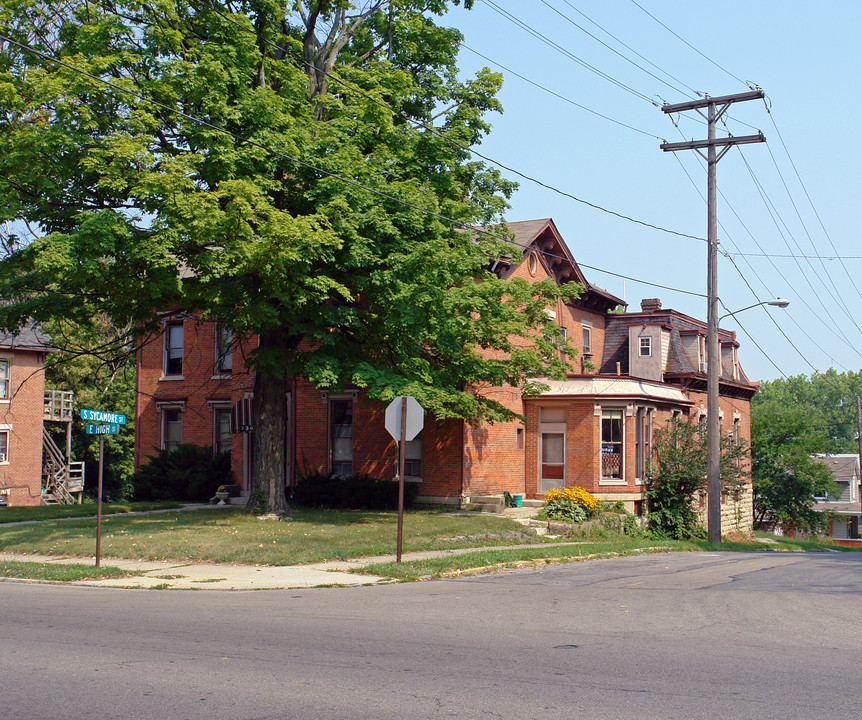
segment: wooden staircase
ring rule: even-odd
[[[43,426],[42,461],[42,488],[41,500],[42,504],[72,504],[80,501],[84,486],[84,462],[71,460],[60,448]],[[73,392],[50,390],[45,393],[43,420],[67,423],[67,444],[73,416]]]

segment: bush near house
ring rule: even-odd
[[[213,456],[212,447],[182,444],[171,450],[163,450],[131,476],[135,500],[168,500],[201,501],[207,500],[213,496],[219,486],[232,484],[229,452]]]
[[[354,509],[385,510],[398,509],[398,483],[388,479],[379,479],[360,473],[348,476],[333,476],[322,474],[313,474],[300,477],[293,494],[293,500],[296,504],[306,507],[324,507],[334,509]],[[414,483],[404,483],[404,506],[410,506],[419,487]]]
[[[573,486],[560,489],[554,488],[547,492],[544,507],[546,517],[550,520],[569,522],[583,522],[593,517],[599,512],[601,505],[599,501],[586,490],[578,486]]]

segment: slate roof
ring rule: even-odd
[[[56,347],[53,346],[51,338],[37,325],[33,321],[29,321],[26,325],[16,333],[0,333],[0,347],[4,348],[34,350],[43,352],[56,351]]]

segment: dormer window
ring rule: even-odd
[[[648,337],[639,337],[639,357],[650,357],[652,348],[651,344],[652,338],[647,336]]]

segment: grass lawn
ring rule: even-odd
[[[0,561],[0,577],[11,578],[24,578],[49,581],[68,582],[134,576],[142,573],[110,567],[93,567],[95,565],[42,563],[34,562]]]
[[[97,503],[90,501],[82,504],[64,505],[32,506],[6,507],[0,508],[0,524],[15,522],[35,520],[45,520],[61,518],[72,518],[95,517],[97,510]],[[176,502],[163,501],[159,502],[131,502],[103,503],[102,510],[103,514],[119,513],[159,509],[182,508],[182,503]]]
[[[243,512],[241,508],[213,508],[199,510],[121,517],[103,518],[101,549],[102,557],[193,560],[274,565],[286,565],[394,553],[396,549],[397,512],[331,511],[295,508],[292,521],[260,520]],[[510,519],[482,514],[456,514],[435,510],[413,510],[404,512],[403,551],[408,551],[544,542]],[[79,556],[93,555],[95,542],[95,518],[28,525],[0,527],[0,551]]]

